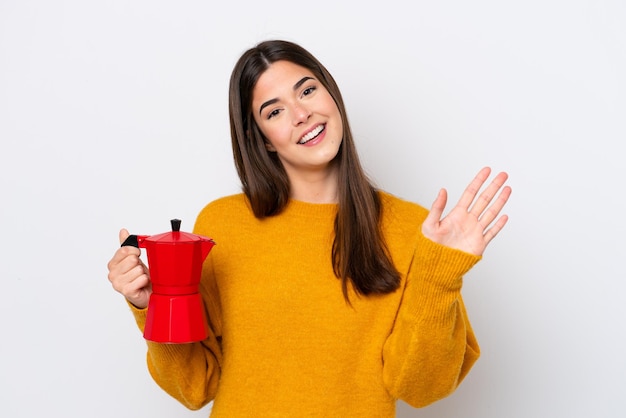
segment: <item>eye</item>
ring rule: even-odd
[[[268,113],[267,118],[268,119],[270,119],[278,115],[281,111],[280,109],[275,109]]]
[[[314,93],[317,88],[318,87],[312,86],[307,88],[302,92],[303,97],[304,96],[307,96],[313,93]]]

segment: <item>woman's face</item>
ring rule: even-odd
[[[289,177],[305,173],[331,170],[330,163],[337,154],[343,138],[343,126],[338,107],[330,94],[320,81],[316,79],[311,71],[288,61],[276,61],[259,78],[252,94],[252,108],[253,116],[258,126],[269,142],[265,145],[269,151],[277,153]]]

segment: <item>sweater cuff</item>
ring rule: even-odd
[[[457,291],[461,289],[463,275],[469,271],[482,257],[436,243],[421,234],[418,243],[419,249],[416,253],[416,264],[422,271],[422,277],[425,281],[441,290]]]
[[[425,322],[434,324],[438,327],[443,326],[456,319],[458,304],[460,300],[464,274],[481,259],[481,257],[438,244],[420,234],[418,246],[413,263],[411,275],[408,279],[406,292],[410,295],[403,302],[407,307],[404,314],[407,321],[416,324]]]
[[[127,300],[126,301],[135,319],[136,323],[138,327],[142,333],[144,332],[147,316],[147,308],[141,308],[143,309],[138,308]]]

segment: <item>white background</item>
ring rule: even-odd
[[[453,202],[482,165],[510,172],[513,193],[507,212],[512,219],[465,281],[464,295],[484,354],[466,380],[453,396],[419,411],[400,404],[398,417],[540,418],[545,417],[626,417],[626,351],[624,290],[625,215],[623,147],[626,136],[626,3],[621,0],[429,1],[342,2],[242,1],[88,1],[0,0],[0,220],[3,224],[0,258],[0,416],[9,418],[44,416],[87,417],[203,417],[210,411],[189,412],[154,385],[145,367],[145,344],[121,296],[112,290],[106,278],[106,263],[118,246],[117,231],[125,226],[135,233],[152,234],[166,231],[173,216],[183,219],[183,229],[188,231],[202,206],[216,197],[240,191],[230,152],[227,107],[227,81],[236,59],[247,48],[266,38],[283,38],[300,43],[316,55],[334,75],[342,90],[364,165],[379,187],[429,207],[440,187],[447,187]]]

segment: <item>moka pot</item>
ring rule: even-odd
[[[172,231],[152,236],[142,235],[131,235],[122,245],[130,245],[146,249],[152,292],[150,296],[144,333],[144,339],[162,343],[186,343],[204,340],[208,337],[208,327],[204,307],[199,288],[203,263],[215,243],[212,239],[190,233],[180,231],[181,220],[175,219],[171,221]]]

